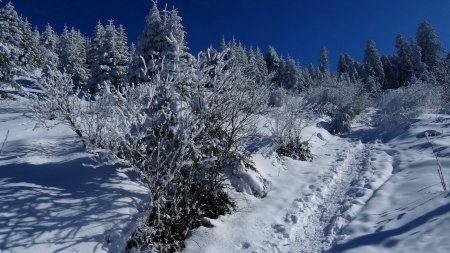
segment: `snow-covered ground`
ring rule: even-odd
[[[394,173],[390,179],[380,188],[363,209],[344,231],[342,240],[330,252],[374,252],[379,253],[390,252],[440,252],[450,252],[450,194],[442,189],[437,171],[438,164],[432,152],[432,148],[424,133],[428,132],[438,136],[428,137],[438,154],[438,158],[442,166],[446,184],[448,188],[450,176],[450,117],[446,115],[422,115],[418,121],[402,134],[388,141],[385,150],[393,156]]]
[[[27,100],[21,99],[15,101],[0,100],[0,252],[5,253],[74,252],[116,252],[116,247],[122,247],[126,239],[124,235],[132,231],[135,221],[143,209],[142,205],[148,201],[145,189],[133,181],[133,173],[115,166],[101,165],[82,152],[82,144],[72,131],[62,124],[49,131],[42,128],[35,128],[35,124],[30,118],[30,113],[27,107]]]
[[[444,170],[447,185],[450,172],[450,117],[442,115],[423,115],[408,129],[382,142],[376,131],[369,126],[374,111],[368,111],[353,122],[353,132],[340,138],[327,133],[326,124],[320,120],[303,130],[305,138],[310,138],[314,157],[314,162],[302,162],[276,156],[267,140],[260,141],[252,158],[261,176],[269,182],[266,196],[262,199],[249,194],[259,186],[255,180],[249,189],[245,182],[260,175],[255,172],[243,173],[241,179],[235,177],[231,184],[243,192],[229,192],[237,202],[237,212],[210,221],[214,228],[201,227],[192,231],[187,243],[186,253],[251,252],[377,252],[450,252],[450,194],[442,190],[436,169],[437,163],[425,134],[426,130],[436,136],[430,137]],[[0,100],[0,252],[118,252],[131,232],[137,220],[144,212],[148,197],[145,188],[139,185],[133,173],[117,166],[100,164],[83,151],[82,144],[71,130],[62,124],[50,130],[37,127],[30,117],[26,99],[20,98],[16,101]]]
[[[256,166],[271,183],[267,198],[260,199],[244,194],[234,196],[238,201],[238,212],[213,221],[214,228],[200,228],[194,231],[188,241],[186,252],[206,252],[210,253],[227,252],[303,252],[307,253],[326,252],[332,246],[331,252],[433,252],[450,252],[450,244],[448,237],[450,230],[450,198],[448,193],[443,193],[436,170],[437,164],[424,134],[427,129],[445,133],[433,138],[434,146],[438,151],[445,175],[449,175],[450,157],[447,150],[449,141],[450,118],[427,115],[422,118],[403,134],[393,139],[381,141],[375,130],[369,127],[370,117],[374,112],[367,112],[353,122],[353,132],[345,137],[332,136],[322,128],[310,127],[305,130],[305,136],[311,136],[314,132],[316,137],[312,139],[313,151],[315,158],[312,163],[295,161],[286,158],[278,159],[271,153],[263,150],[253,157]]]
[[[347,138],[332,136],[323,128],[324,122],[317,122],[318,124],[304,129],[304,136],[314,136],[311,141],[314,158],[313,163],[295,161],[288,158],[277,158],[271,150],[261,149],[253,158],[256,166],[263,176],[271,182],[267,197],[260,199],[244,194],[234,196],[238,202],[238,212],[225,216],[213,222],[214,228],[198,228],[188,240],[186,252],[312,252],[321,252],[330,246],[343,226],[352,219],[372,195],[374,191],[388,179],[392,171],[392,159],[387,153],[379,151],[381,143],[375,139],[361,138],[373,132],[363,124],[355,125],[356,131]]]

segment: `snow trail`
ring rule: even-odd
[[[298,215],[303,217],[301,224],[303,225],[295,227],[293,234],[294,236],[293,241],[284,252],[306,252],[310,253],[321,252],[329,248],[338,232],[347,222],[342,215],[345,210],[344,204],[349,199],[352,188],[352,184],[356,184],[355,181],[361,168],[368,158],[367,146],[359,142],[347,144],[346,148],[338,152],[336,163],[331,165],[330,169],[320,176],[322,185],[318,186],[312,196],[304,196]]]
[[[210,253],[225,252],[250,252],[254,253],[273,252],[297,252],[313,253],[327,251],[341,236],[342,230],[359,212],[374,192],[388,179],[392,172],[393,158],[384,151],[384,145],[376,139],[373,131],[367,122],[374,112],[364,113],[365,120],[357,119],[354,125],[354,131],[345,137],[332,136],[323,129],[315,126],[306,131],[305,135],[320,134],[318,138],[313,141],[313,153],[315,157],[312,163],[296,161],[288,158],[276,159],[262,155],[255,156],[256,167],[273,183],[266,198],[259,200],[249,198],[248,203],[244,207],[249,212],[243,213],[236,213],[229,216],[225,216],[214,222],[215,227],[211,229],[200,228],[194,231],[189,241],[185,252],[206,252]]]

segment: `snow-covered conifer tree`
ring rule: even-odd
[[[161,66],[164,48],[167,43],[164,31],[164,24],[161,18],[160,12],[156,4],[154,4],[150,11],[150,12],[146,19],[146,24],[144,29],[139,38],[134,58],[131,64],[128,77],[130,82],[136,84],[147,81],[159,72],[158,66]]]
[[[94,31],[94,37],[91,43],[89,56],[88,58],[91,63],[91,78],[89,86],[91,91],[100,89],[102,87],[107,83],[112,84],[117,90],[122,83],[128,71],[128,69],[130,58],[126,35],[123,26],[116,27],[111,19],[107,26],[103,27],[99,22]]]
[[[43,56],[44,60],[44,73],[48,73],[50,69],[55,69],[57,66],[58,62],[58,58],[59,58],[57,54],[59,37],[58,36],[54,31],[50,24],[47,24],[45,29],[42,33],[40,39],[40,43],[42,47]]]
[[[48,22],[44,31],[43,31],[41,35],[40,40],[41,45],[45,47],[47,49],[53,52],[56,52],[57,50],[58,40],[58,36],[49,23]]]
[[[411,61],[412,55],[411,49],[409,45],[409,44],[405,38],[400,34],[396,37],[397,58],[398,56],[397,65],[398,76],[397,78],[400,85],[400,86],[404,86],[407,82],[409,82],[414,73],[414,70],[412,60]]]
[[[39,47],[38,39],[33,32],[29,23],[18,15],[12,3],[10,1],[4,8],[0,9],[0,42],[9,47],[11,65],[15,70],[18,67],[30,69],[41,67],[43,62],[42,56]]]
[[[339,58],[338,66],[337,68],[338,76],[339,80],[345,80],[353,82],[357,81],[360,78],[359,75],[357,67],[358,63],[353,60],[350,55],[346,54],[342,54]]]
[[[439,39],[430,23],[425,21],[421,23],[416,33],[416,39],[419,47],[421,48],[422,62],[425,63],[429,72],[437,74],[440,70],[441,66],[441,61],[440,54],[443,48],[439,40]]]
[[[385,75],[385,79],[383,84],[382,87],[383,90],[390,89],[395,89],[405,85],[405,83],[401,83],[399,78],[400,74],[398,66],[400,65],[399,61],[399,57],[394,56],[388,57],[390,56],[386,56],[382,55],[381,60],[383,67]]]
[[[372,84],[371,85],[371,90],[374,91],[379,90],[384,82],[385,77],[383,68],[379,53],[375,46],[375,42],[371,40],[367,41],[367,45],[364,56],[364,66],[366,74],[367,81],[369,77],[373,77],[372,78],[371,82],[375,82],[376,85]]]
[[[283,65],[281,78],[282,86],[287,89],[298,90],[304,89],[303,88],[302,75],[299,66],[293,58],[289,57],[284,63]]]
[[[319,65],[318,71],[319,73],[320,79],[327,80],[330,78],[330,69],[328,55],[328,51],[326,47],[322,47],[320,52]]]
[[[80,31],[77,31],[73,28],[69,30],[66,26],[59,40],[58,51],[59,59],[58,68],[63,72],[67,74],[72,77],[74,85],[77,87],[82,87],[86,84],[89,79],[89,71],[87,63],[86,40],[82,35]]]
[[[420,79],[422,75],[428,68],[426,64],[422,61],[422,50],[420,46],[418,44],[416,39],[412,39],[410,43],[411,53],[411,59],[413,67],[414,74],[417,79]]]
[[[267,52],[265,56],[268,72],[271,75],[272,79],[271,81],[275,86],[280,87],[281,85],[281,74],[282,60],[278,55],[275,49],[271,46],[269,46]]]

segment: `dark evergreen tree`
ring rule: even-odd
[[[439,39],[430,23],[425,21],[421,23],[418,29],[416,34],[416,38],[418,45],[421,49],[422,61],[427,66],[427,70],[431,73],[437,74],[440,72],[441,64],[441,60],[440,55],[443,49],[442,45],[440,43]]]
[[[73,27],[70,31],[67,27],[65,27],[59,41],[58,51],[59,59],[58,67],[60,71],[62,71],[72,76],[73,82],[76,87],[81,88],[88,82],[89,78],[89,71],[87,61],[87,52],[86,48],[87,42],[85,37],[83,37],[80,31],[76,31]]]
[[[397,64],[392,66],[397,66],[397,80],[398,84],[397,84],[392,88],[396,88],[396,86],[403,86],[407,84],[410,80],[414,74],[414,69],[412,61],[412,54],[411,49],[408,42],[403,36],[399,34],[396,39],[397,57]]]
[[[328,55],[328,51],[326,47],[322,47],[321,51],[320,52],[319,65],[318,72],[319,78],[323,80],[327,80],[331,78],[330,69]]]
[[[384,82],[385,77],[384,75],[384,71],[380,57],[378,51],[375,46],[375,41],[369,40],[365,51],[364,60],[365,76],[366,82],[371,81],[370,90],[375,91],[380,90],[381,86]]]
[[[32,69],[41,67],[43,63],[43,59],[39,45],[39,41],[34,32],[32,31],[31,26],[28,21],[18,16],[12,3],[10,1],[4,8],[0,9],[0,42],[9,48],[10,53],[9,55],[10,65],[13,69],[22,68],[31,70]]]

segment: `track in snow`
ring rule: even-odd
[[[349,221],[342,217],[346,207],[346,203],[352,198],[353,185],[357,184],[358,176],[368,158],[367,146],[360,143],[352,143],[338,154],[337,164],[332,165],[325,175],[321,176],[322,185],[314,193],[301,207],[300,212],[303,217],[302,226],[298,226],[294,232],[293,242],[287,247],[287,252],[301,252],[310,253],[323,252],[331,246],[336,236],[339,232]]]
[[[309,185],[311,192],[305,193],[299,198],[295,199],[286,213],[284,220],[285,224],[277,224],[272,225],[279,243],[268,243],[270,250],[262,250],[264,252],[318,253],[327,251],[340,236],[343,229],[356,215],[373,193],[373,189],[369,186],[372,179],[366,175],[375,173],[376,168],[371,164],[374,159],[375,152],[380,152],[377,143],[362,143],[360,138],[344,138],[344,143],[340,142],[328,146],[327,150],[336,150],[335,160],[325,172],[321,175],[316,183]]]

